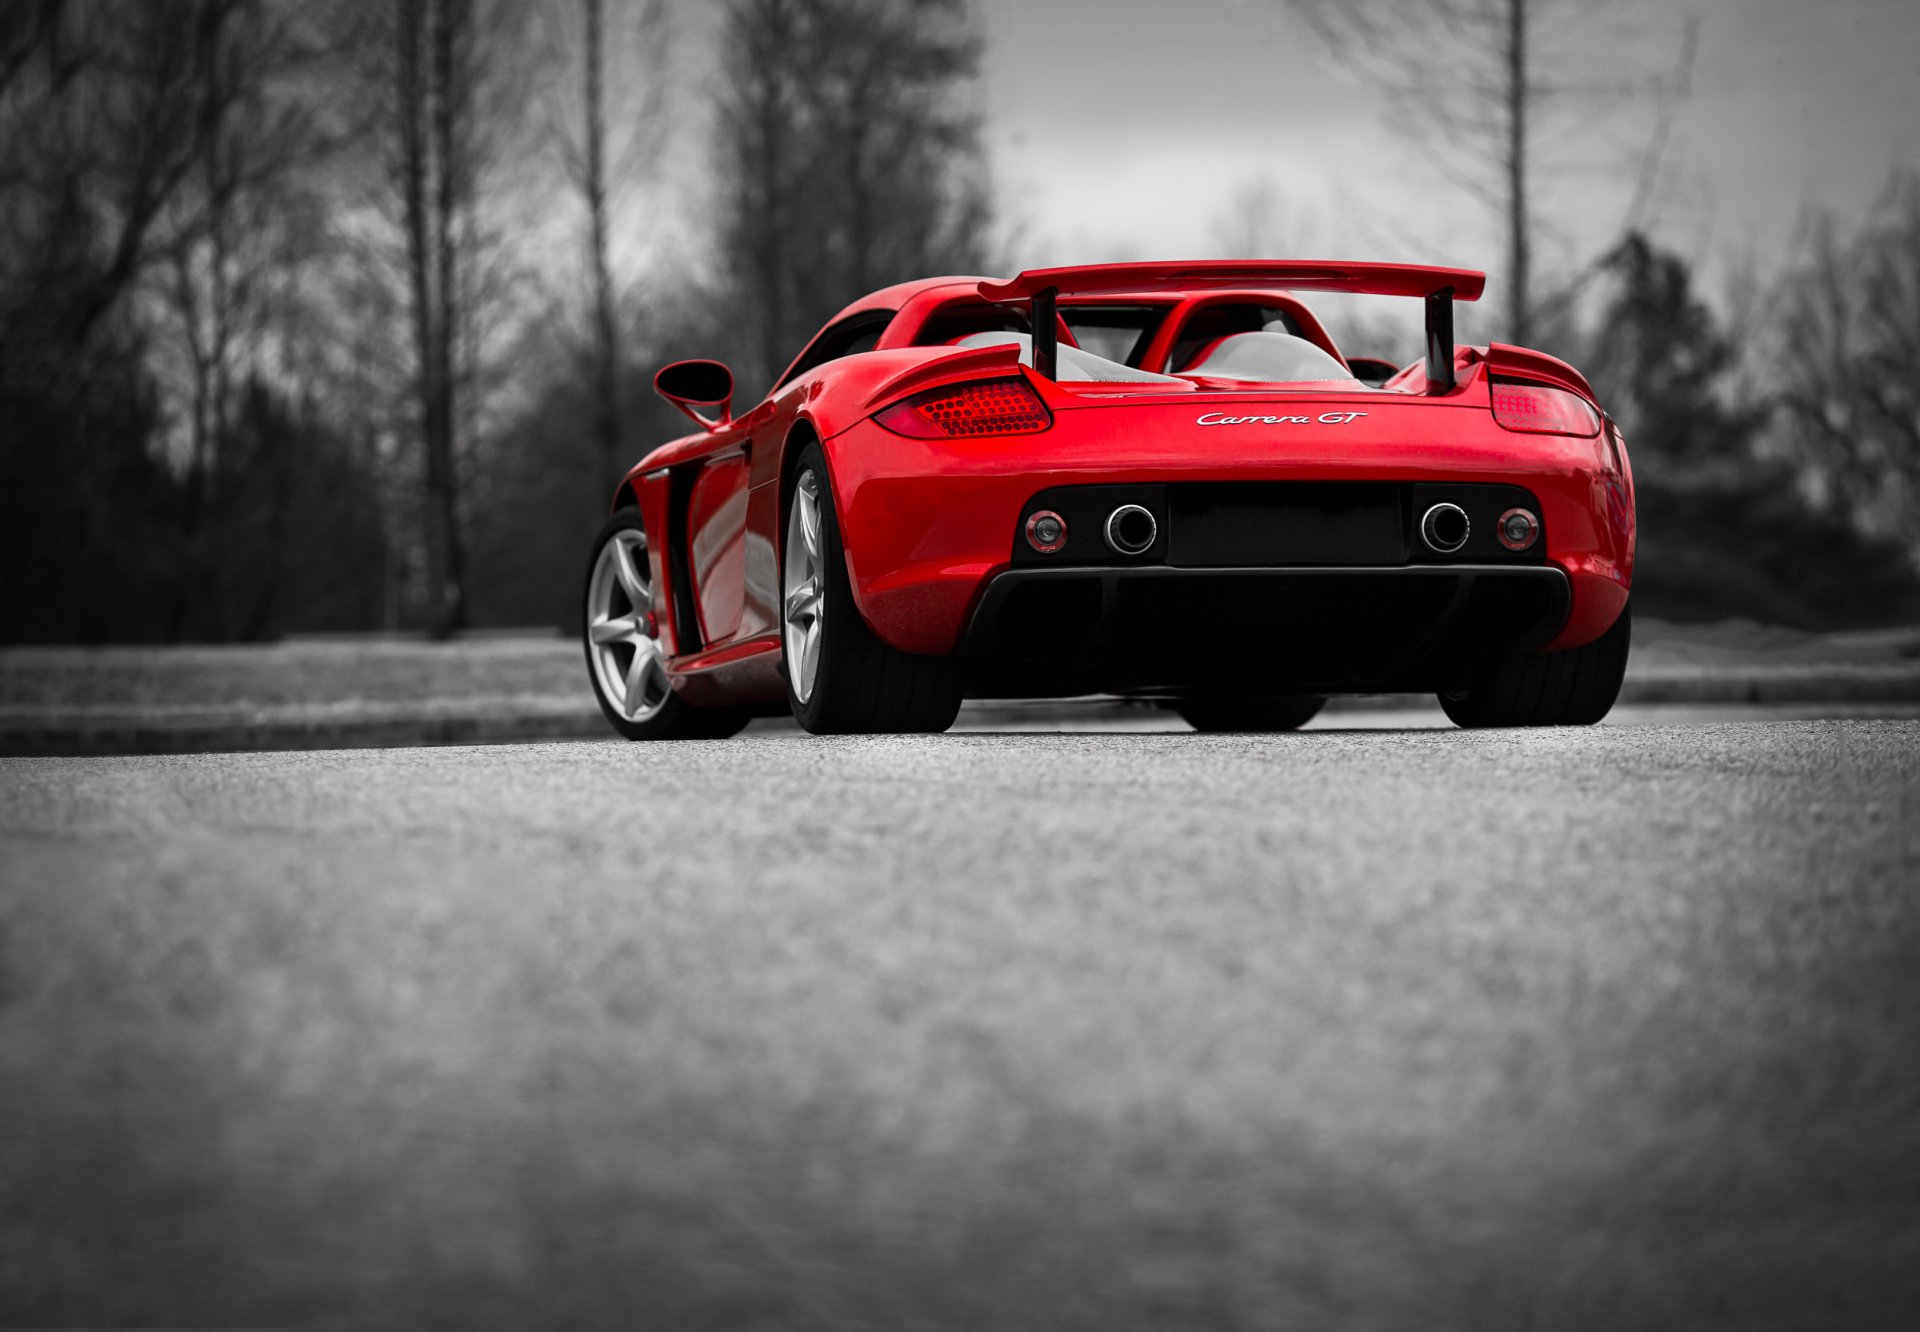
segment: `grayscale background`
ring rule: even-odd
[[[920,0],[0,0],[0,1326],[800,1328],[1889,1328],[1920,1322],[1920,7],[1907,0]],[[1640,510],[1633,655],[1619,708],[1589,730],[1456,732],[1428,697],[1337,700],[1298,735],[1199,735],[1152,705],[970,703],[950,736],[817,740],[774,718],[727,742],[626,745],[600,719],[575,640],[583,565],[619,474],[686,424],[650,387],[666,360],[724,358],[748,407],[821,324],[860,294],[906,277],[1199,256],[1400,260],[1485,268],[1486,299],[1460,311],[1461,339],[1538,346],[1583,368],[1630,441]],[[1317,300],[1347,352],[1408,362],[1421,350],[1404,301]]]

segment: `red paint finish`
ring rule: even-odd
[[[744,603],[746,521],[748,506],[748,468],[743,453],[731,453],[711,461],[697,473],[688,505],[689,556],[692,576],[704,640],[710,644],[733,638],[740,625]]]
[[[675,576],[662,541],[650,539],[648,545],[651,584],[654,598],[653,610],[660,639],[670,655],[686,650],[676,619],[671,613],[676,587]],[[622,492],[635,496],[646,531],[651,534],[667,532],[670,503],[668,475],[664,472],[644,474],[631,473]]]
[[[1326,385],[1052,383],[1018,364],[1015,347],[917,346],[929,320],[1054,285],[1061,304],[1165,304],[1169,309],[1140,360],[1144,369],[1161,371],[1186,319],[1213,302],[1236,301],[1286,309],[1306,338],[1338,357],[1338,349],[1308,308],[1282,288],[1418,295],[1451,286],[1460,300],[1478,297],[1484,278],[1467,270],[1356,264],[1197,263],[1043,270],[1008,281],[950,277],[897,285],[853,303],[831,322],[868,311],[897,311],[873,350],[822,364],[796,376],[742,416],[658,448],[628,474],[650,534],[679,532],[700,623],[679,627],[673,568],[652,541],[657,610],[672,652],[675,686],[705,702],[763,702],[779,696],[778,564],[790,457],[809,440],[819,440],[827,457],[855,600],[875,634],[902,651],[945,655],[959,646],[986,583],[1009,566],[1025,507],[1036,492],[1053,486],[1201,481],[1487,482],[1525,487],[1537,497],[1545,556],[1570,582],[1570,611],[1548,649],[1576,647],[1600,637],[1621,613],[1632,585],[1635,538],[1632,474],[1624,443],[1579,371],[1545,354],[1498,344],[1457,349],[1455,388],[1429,397],[1422,362],[1410,364],[1381,391]],[[1028,383],[1053,423],[1030,432],[917,439],[882,427],[874,416],[933,389],[1018,376]],[[1517,433],[1496,421],[1489,387],[1496,376],[1579,395],[1601,418],[1597,435]]]
[[[1549,560],[1567,572],[1573,584],[1573,614],[1551,647],[1575,647],[1604,633],[1624,604],[1632,567],[1632,534],[1608,518],[1609,447],[1604,439],[1514,434],[1494,424],[1484,376],[1464,368],[1461,389],[1440,399],[1380,393],[1194,393],[1174,402],[1073,397],[1039,380],[1057,422],[1049,433],[994,440],[908,441],[863,423],[828,443],[857,600],[878,634],[901,650],[940,655],[955,648],[979,584],[1006,565],[1023,504],[1038,490],[1054,485],[1181,481],[1477,481],[1525,485],[1540,499]],[[1308,424],[1199,425],[1201,417],[1226,414],[1307,418]],[[1320,420],[1350,412],[1366,414],[1337,424]]]
[[[1444,267],[1357,262],[1229,260],[1221,261],[1166,261],[1082,266],[1029,270],[1008,281],[980,283],[981,294],[991,300],[1020,300],[1051,287],[1063,294],[1115,293],[1153,290],[1185,293],[1219,287],[1251,287],[1421,297],[1444,288],[1453,289],[1456,299],[1475,302],[1483,292],[1485,275],[1477,271]]]

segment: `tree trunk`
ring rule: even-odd
[[[229,504],[225,491],[230,473],[232,343],[234,339],[234,303],[231,276],[231,193],[225,180],[212,178],[225,167],[216,165],[209,168],[208,269],[211,369],[207,422],[209,446],[202,483],[208,489],[203,503],[210,517],[208,551],[216,576],[213,592],[218,611],[217,637],[230,642],[235,634],[229,593],[232,585],[227,559]],[[208,149],[210,160],[223,151],[217,130],[210,134]]]
[[[402,189],[409,293],[412,308],[415,363],[413,379],[423,447],[426,490],[427,595],[429,624],[438,627],[440,601],[447,579],[445,548],[437,530],[438,418],[436,306],[431,291],[434,267],[427,210],[428,143],[426,130],[427,92],[423,77],[425,9],[429,0],[397,0],[399,11],[398,96],[400,123]]]
[[[788,344],[790,273],[789,256],[792,250],[785,185],[788,118],[791,112],[786,91],[791,73],[778,63],[751,73],[750,116],[752,143],[748,182],[751,252],[756,273],[755,310],[759,324],[758,352],[768,385],[799,349]],[[762,15],[769,44],[775,49],[796,41],[792,6],[772,5]]]
[[[1527,195],[1527,109],[1529,93],[1527,59],[1527,0],[1508,0],[1508,37],[1506,54],[1507,138],[1506,152],[1509,241],[1508,337],[1523,346],[1530,338],[1530,264]]]
[[[192,374],[191,440],[181,521],[181,540],[167,623],[167,640],[179,642],[188,630],[188,607],[196,599],[213,611],[196,628],[223,642],[228,636],[225,570],[204,528],[217,505],[228,386],[226,369],[231,331],[227,274],[231,194],[223,157],[223,127],[227,105],[223,23],[228,13],[221,7],[210,7],[200,15],[195,34],[195,63],[200,89],[195,118],[194,158],[206,207],[206,293],[203,307],[195,266],[195,246],[185,246],[174,256],[175,294]]]
[[[589,218],[592,277],[594,295],[593,387],[595,402],[595,431],[603,489],[609,493],[620,480],[620,418],[618,396],[618,334],[609,256],[608,221],[608,193],[605,162],[604,50],[603,19],[604,0],[583,0],[586,24],[585,79],[586,196]]]
[[[454,439],[456,427],[454,367],[455,312],[458,307],[455,229],[461,194],[461,145],[456,141],[463,91],[456,65],[456,46],[468,16],[465,0],[438,0],[433,6],[430,51],[430,104],[432,108],[432,157],[435,169],[434,233],[432,243],[437,270],[434,286],[437,307],[432,325],[430,391],[432,400],[428,434],[428,529],[431,546],[429,567],[439,566],[430,601],[429,633],[444,639],[465,626],[466,612],[463,561],[458,521]]]
[[[165,630],[167,641],[177,643],[183,640],[187,626],[187,608],[200,578],[199,535],[204,494],[209,463],[211,429],[210,418],[211,374],[209,355],[202,340],[202,314],[189,251],[174,258],[174,293],[179,309],[192,383],[188,464],[183,478],[180,537]]]
[[[265,464],[269,471],[269,501],[262,580],[247,615],[242,632],[247,641],[262,641],[275,626],[278,597],[285,567],[285,531],[290,511],[294,449],[300,448],[319,433],[312,398],[303,395],[293,429],[267,431],[262,441],[269,451]]]

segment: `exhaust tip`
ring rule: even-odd
[[[1105,525],[1105,538],[1109,546],[1117,553],[1128,556],[1137,556],[1148,550],[1157,538],[1157,522],[1149,510],[1137,504],[1126,504],[1113,509]]]
[[[1421,519],[1420,530],[1424,543],[1436,553],[1451,554],[1460,550],[1466,542],[1471,530],[1469,518],[1465,511],[1455,504],[1443,502],[1430,507]]]

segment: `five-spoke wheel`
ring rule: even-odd
[[[637,510],[624,508],[610,518],[597,538],[588,572],[583,637],[589,673],[601,709],[615,729],[632,740],[729,735],[744,726],[748,714],[734,709],[696,709],[680,699],[670,685],[653,597],[652,570],[647,535]]]
[[[803,706],[811,698],[818,673],[823,629],[824,597],[821,512],[819,482],[813,470],[803,470],[796,480],[791,498],[786,535],[783,610],[785,659],[792,696]]]
[[[669,695],[652,606],[651,587],[645,533],[637,527],[623,527],[612,532],[599,548],[589,580],[586,631],[588,657],[601,698],[627,723],[641,724],[657,714]]]

